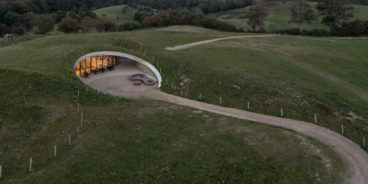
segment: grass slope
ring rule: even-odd
[[[316,113],[318,117],[318,124],[329,128],[337,132],[341,132],[341,124],[345,127],[344,135],[361,145],[363,137],[368,137],[368,102],[363,100],[358,94],[367,95],[368,91],[367,64],[366,60],[368,56],[365,50],[368,46],[368,40],[363,39],[315,38],[306,37],[280,36],[269,38],[254,38],[234,40],[227,40],[176,52],[164,51],[165,47],[218,37],[240,35],[234,33],[194,30],[196,32],[178,32],[179,28],[175,28],[175,31],[165,31],[157,30],[126,33],[128,38],[145,44],[144,48],[160,62],[158,67],[162,69],[164,78],[169,80],[163,82],[163,90],[172,94],[181,95],[181,87],[185,97],[198,100],[201,93],[203,101],[214,104],[219,104],[219,98],[223,97],[223,106],[233,107],[246,110],[248,101],[250,102],[252,111],[278,116],[280,115],[280,108],[284,109],[286,117],[312,122]],[[172,83],[175,88],[171,87]]]
[[[116,23],[120,24],[129,23],[137,23],[137,21],[133,19],[136,12],[136,10],[126,5],[117,5],[119,6],[114,6],[98,9],[93,12],[96,13],[98,17],[103,17],[105,16],[110,18],[116,21]]]
[[[273,2],[267,4],[267,8],[269,12],[269,16],[265,19],[265,30],[272,31],[292,28],[298,28],[298,25],[295,23],[288,23],[291,18],[291,14],[290,9],[293,2],[287,1],[285,2]],[[208,16],[219,19],[219,20],[233,24],[239,27],[248,30],[252,29],[247,25],[246,13],[245,13],[248,7],[244,8],[232,10],[210,14]],[[354,15],[355,13],[355,18],[363,20],[367,20],[368,14],[368,6],[358,5],[354,5],[355,10]],[[306,30],[319,29],[328,29],[328,26],[321,24],[322,17],[318,15],[318,19],[309,24],[305,24],[304,26]],[[317,3],[313,2],[310,3],[317,15],[318,13],[316,7]]]
[[[0,183],[180,183],[192,182],[205,183],[223,182],[236,183],[342,183],[344,166],[339,157],[326,146],[316,141],[289,131],[193,110],[191,109],[155,101],[121,99],[101,94],[84,86],[73,73],[73,63],[81,56],[92,51],[107,50],[120,51],[142,56],[143,52],[125,49],[114,44],[121,37],[143,42],[151,57],[155,50],[161,49],[157,54],[167,73],[170,66],[174,66],[171,77],[182,64],[176,65],[175,54],[163,51],[162,46],[196,39],[215,37],[229,33],[208,32],[204,34],[180,33],[173,33],[151,30],[142,30],[133,32],[119,33],[56,35],[15,44],[0,48],[0,115],[0,163],[3,167],[3,177]],[[77,111],[77,100],[84,114],[84,121],[80,136],[76,136],[76,127],[80,125],[80,115]],[[28,159],[33,157],[33,171],[28,173]],[[58,145],[58,156],[53,158],[53,145]],[[72,135],[72,146],[67,145],[67,135]],[[167,36],[174,39],[159,39]]]

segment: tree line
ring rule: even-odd
[[[242,31],[234,26],[214,19],[206,18],[200,10],[198,14],[193,8],[208,8],[208,11],[220,11],[230,8],[235,8],[243,6],[249,6],[247,0],[154,0],[80,0],[78,1],[69,0],[0,0],[0,36],[9,33],[21,34],[36,27],[36,32],[44,34],[54,29],[56,23],[59,30],[67,33],[80,31],[86,32],[91,29],[95,29],[100,32],[105,31],[117,31],[130,30],[144,27],[157,26],[178,25],[187,24],[229,31]],[[283,30],[277,31],[281,33],[321,35],[326,35],[332,33],[338,35],[368,35],[368,21],[357,20],[351,21],[353,14],[353,6],[349,0],[319,0],[317,6],[318,12],[315,12],[307,0],[294,0],[290,10],[292,15],[289,21],[298,24],[298,29]],[[112,20],[106,17],[98,18],[92,11],[93,9],[122,3],[126,3],[134,7],[138,10],[134,18],[140,22],[140,24],[130,24],[118,25]],[[269,15],[266,4],[263,0],[253,0],[246,12],[247,23],[254,32],[266,32],[264,25],[265,19]],[[323,16],[322,22],[331,27],[330,32],[323,30],[304,31],[304,25],[316,20],[318,14]]]
[[[80,19],[84,17],[88,17],[95,18],[96,16],[91,10],[98,8],[120,4],[126,3],[126,0],[0,0],[0,35],[7,33],[23,34],[23,33],[32,29],[36,25],[40,25],[41,20],[46,20],[50,26],[51,22],[50,16],[54,19],[54,22],[60,22],[64,18],[68,16]]]
[[[293,34],[306,34],[318,36],[319,35],[329,35],[352,36],[368,35],[368,20],[356,20],[350,21],[354,16],[354,8],[349,0],[319,0],[316,7],[319,12],[315,12],[312,7],[307,0],[294,0],[291,9],[290,7],[291,15],[291,19],[288,21],[298,24],[298,29],[282,30],[276,32],[281,32]],[[247,24],[251,27],[254,32],[265,32],[264,25],[265,18],[269,15],[265,4],[263,0],[254,0],[252,6],[248,8],[246,13],[247,19]],[[324,30],[320,30],[304,31],[304,25],[312,22],[313,21],[317,20],[317,14],[322,15],[322,23],[330,27],[330,33]]]

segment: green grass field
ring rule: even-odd
[[[267,7],[269,14],[265,21],[265,29],[268,31],[272,31],[293,28],[298,28],[298,25],[295,23],[289,23],[291,16],[290,7],[292,6],[292,2],[289,1],[285,2],[274,2],[267,4]],[[247,25],[246,13],[245,13],[248,7],[244,8],[226,11],[210,14],[207,16],[214,18],[216,18],[222,21],[230,23],[235,25],[246,30],[252,29]],[[354,5],[355,11],[354,9],[355,18],[363,20],[368,20],[368,6],[358,5]],[[309,24],[305,24],[304,26],[306,30],[319,29],[328,29],[328,26],[321,23],[322,18],[318,15],[318,19]],[[316,7],[317,3],[311,1],[310,3],[314,10],[317,15],[318,13]]]
[[[335,109],[344,110],[348,107],[365,107],[366,105],[337,86],[310,73],[292,62],[307,62],[297,57],[306,57],[307,52],[322,54],[320,47],[331,46],[331,55],[341,47],[352,48],[354,42],[350,40],[318,39],[294,37],[280,37],[268,39],[258,39],[226,41],[178,52],[169,52],[162,49],[168,46],[210,38],[235,35],[231,33],[211,31],[192,33],[188,32],[184,33],[150,29],[137,31],[118,33],[57,35],[9,45],[0,48],[0,133],[0,163],[3,167],[3,177],[0,183],[201,183],[301,183],[342,183],[345,167],[341,159],[327,146],[311,139],[286,130],[220,116],[174,105],[155,101],[122,99],[98,93],[87,87],[74,75],[73,68],[74,63],[80,56],[94,51],[109,50],[129,53],[148,59],[155,56],[163,70],[163,76],[178,87],[182,74],[191,79],[188,98],[196,98],[200,92],[204,94],[204,101],[215,104],[218,96],[223,95],[226,106],[244,108],[245,101],[252,100],[252,110],[271,114],[282,105],[288,115],[308,119],[310,114],[302,111],[313,112],[318,109],[317,101],[335,113]],[[363,51],[345,49],[336,58],[341,57],[335,67],[326,67],[326,63],[312,63],[315,58],[310,58],[310,64],[326,71],[343,75],[346,79],[355,78],[338,69],[347,65],[347,59],[351,59],[351,67],[362,67],[355,61],[364,56]],[[115,45],[120,37],[143,43],[148,55],[144,57],[142,51],[130,50]],[[80,126],[80,115],[77,111],[77,101],[84,114],[84,125],[78,138],[75,127]],[[326,121],[336,117],[326,112],[322,126],[333,126]],[[282,49],[296,49],[300,46],[305,46],[308,50],[283,53]],[[28,159],[33,157],[33,172],[28,172]],[[366,117],[364,109],[353,109],[358,115]],[[53,158],[53,145],[58,145],[58,156]],[[175,94],[179,93],[165,85],[163,90]],[[351,127],[359,129],[363,122],[354,122]],[[72,146],[67,145],[67,135],[72,135]],[[361,86],[365,80],[364,77],[353,85]],[[367,41],[357,41],[362,48]],[[299,107],[300,103],[308,105]],[[363,69],[356,74],[364,73]],[[361,65],[365,65],[363,59]]]
[[[114,6],[98,9],[93,12],[96,13],[98,17],[102,17],[105,16],[110,18],[116,21],[116,23],[120,24],[129,23],[137,23],[137,21],[133,19],[136,12],[136,10],[126,5],[117,5],[119,6]]]

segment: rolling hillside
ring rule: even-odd
[[[267,3],[267,8],[269,12],[269,16],[265,19],[265,28],[269,31],[273,31],[282,29],[297,28],[297,24],[293,23],[289,23],[291,15],[290,8],[292,4],[290,1],[284,2],[286,3],[278,2]],[[215,13],[213,14],[209,14],[209,17],[216,18],[222,21],[230,23],[238,26],[245,29],[245,30],[249,30],[250,28],[247,24],[247,22],[245,13],[248,7],[244,8],[227,11]],[[354,5],[355,11],[355,18],[364,20],[368,20],[368,6],[358,5]],[[305,24],[305,30],[320,29],[328,29],[328,26],[321,24],[321,18],[320,15],[318,19],[310,24]],[[315,7],[317,3],[311,2],[311,6],[314,7],[315,12],[318,14],[318,12]]]
[[[105,16],[110,18],[116,21],[116,23],[120,24],[129,23],[136,23],[138,22],[134,20],[134,16],[136,11],[134,8],[129,7],[126,5],[117,5],[119,6],[115,6],[104,8],[99,9],[94,11],[97,15],[97,16],[101,17]]]
[[[164,78],[170,80],[162,89],[175,95],[181,92],[170,88],[170,83],[179,88],[182,79],[187,77],[191,81],[184,95],[188,98],[198,99],[198,94],[203,93],[203,101],[217,104],[218,95],[224,96],[225,106],[244,108],[244,104],[250,99],[252,110],[272,114],[281,106],[285,108],[287,117],[308,119],[311,113],[318,112],[321,116],[321,125],[334,129],[336,116],[342,118],[340,113],[351,111],[362,117],[367,118],[366,103],[339,86],[299,66],[304,63],[341,77],[365,91],[364,67],[367,63],[359,58],[367,56],[364,50],[367,40],[359,40],[354,43],[350,40],[322,39],[291,37],[278,37],[270,39],[253,39],[226,41],[177,52],[164,51],[164,47],[205,39],[237,35],[232,33],[220,32],[190,27],[174,27],[163,30],[151,29],[118,33],[55,35],[1,47],[0,74],[0,133],[0,163],[3,167],[3,176],[0,183],[184,183],[192,182],[205,183],[223,182],[228,183],[343,183],[345,167],[343,160],[327,146],[317,141],[290,131],[225,117],[157,101],[121,99],[98,93],[84,85],[75,75],[73,70],[74,62],[81,56],[87,53],[104,50],[125,52],[150,60],[154,55],[162,69]],[[362,136],[365,123],[354,119],[346,128],[347,136],[356,141],[353,135]],[[147,56],[142,51],[127,49],[116,44],[120,37],[142,43]],[[329,65],[330,60],[321,59],[315,62],[327,45],[331,46],[331,54],[337,62],[333,67]],[[28,172],[29,157],[33,157],[33,171]],[[81,128],[78,105],[84,116],[84,124]],[[58,147],[57,157],[53,156],[53,145]],[[71,146],[68,145],[68,135],[72,136]],[[348,71],[361,68],[353,75]],[[298,46],[305,46],[307,50],[298,50]],[[78,136],[76,129],[79,125],[81,132]],[[361,80],[353,81],[359,75]],[[315,56],[307,57],[312,52]]]

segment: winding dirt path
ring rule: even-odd
[[[248,38],[256,38],[269,37],[278,36],[276,35],[259,35],[257,36],[241,36],[227,37],[219,38],[208,40],[201,41],[190,43],[187,44],[170,47],[165,48],[166,50],[171,51],[175,51],[187,49],[201,45],[202,45],[214,42],[231,39]]]
[[[349,184],[368,184],[368,154],[358,145],[340,134],[323,127],[310,123],[289,119],[276,117],[230,108],[209,104],[187,99],[180,97],[164,93],[158,90],[146,92],[145,97],[156,100],[158,100],[189,107],[199,109],[205,111],[227,116],[250,121],[292,130],[316,139],[332,147],[337,152],[338,152],[347,163],[348,167],[348,174],[349,178],[346,179]]]

